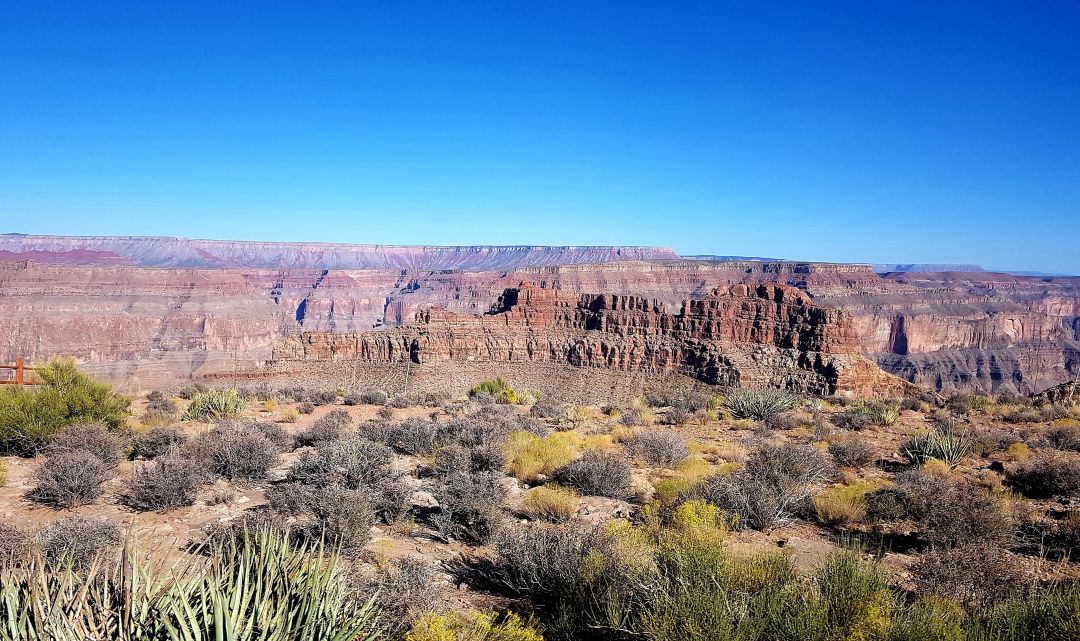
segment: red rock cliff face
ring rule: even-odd
[[[915,387],[880,370],[860,354],[858,338],[845,311],[819,308],[801,290],[777,284],[739,285],[718,288],[702,299],[685,302],[678,314],[667,313],[661,302],[636,296],[574,293],[525,284],[505,291],[489,314],[463,315],[436,308],[417,313],[416,323],[402,328],[361,334],[305,333],[291,335],[274,352],[273,368],[300,371],[303,363],[333,361],[380,365],[407,361],[463,367],[493,363],[565,364],[576,367],[659,376],[675,372],[712,385],[775,387],[818,394],[851,393],[866,396],[897,396]],[[518,380],[530,378],[527,370],[518,369]],[[543,388],[543,379],[523,381]],[[545,368],[536,368],[537,375],[542,379]]]

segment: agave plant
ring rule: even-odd
[[[889,405],[877,409],[871,414],[874,425],[887,426],[891,426],[898,422],[900,415],[899,408]]]
[[[944,419],[937,422],[933,430],[926,432],[917,431],[912,433],[901,445],[902,452],[909,460],[920,465],[932,458],[942,461],[953,468],[964,459],[970,456],[974,448],[973,440],[967,430],[961,427],[956,419]]]
[[[188,421],[204,421],[225,418],[235,418],[241,416],[247,405],[247,401],[238,394],[236,390],[210,390],[206,392],[196,394],[182,415],[181,420]]]
[[[58,568],[46,566],[40,556],[32,556],[19,564],[7,564],[0,571],[0,639],[14,641],[69,641],[93,639],[176,641],[335,641],[372,640],[379,637],[370,600],[362,602],[353,597],[337,565],[336,554],[324,552],[322,546],[291,548],[288,534],[262,530],[218,546],[206,556],[193,556],[167,569],[129,548],[119,559],[100,558],[83,574],[69,562]]]
[[[748,419],[760,421],[779,414],[792,408],[798,400],[793,396],[780,390],[770,389],[739,389],[731,392],[724,398],[724,404],[729,410],[732,416],[737,419]]]

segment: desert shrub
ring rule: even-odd
[[[316,406],[331,405],[336,403],[337,395],[334,390],[310,390],[307,395],[307,400]]]
[[[1054,421],[1045,436],[1047,443],[1056,449],[1068,451],[1076,451],[1080,452],[1080,422],[1072,419],[1059,419]]]
[[[630,465],[622,455],[596,450],[587,450],[584,454],[554,470],[551,477],[562,485],[576,489],[585,495],[624,499],[630,495]]]
[[[943,418],[936,421],[933,429],[928,432],[913,432],[901,445],[901,451],[912,462],[920,465],[930,458],[939,460],[953,467],[972,454],[974,447],[969,431],[952,418]]]
[[[1014,470],[1006,473],[1007,482],[1016,490],[1029,498],[1050,498],[1056,496],[1075,497],[1080,495],[1080,461],[1072,461],[1062,458],[1048,458],[1044,457],[1027,464],[1020,465]]]
[[[7,521],[0,521],[0,564],[9,563],[20,557],[26,552],[29,541],[29,535],[24,529],[14,524]]]
[[[661,430],[640,430],[627,442],[626,447],[627,452],[652,467],[673,467],[689,455],[689,450],[681,436],[676,432]]]
[[[536,481],[539,474],[550,475],[559,467],[573,459],[573,451],[565,436],[555,434],[543,439],[527,431],[515,431],[510,434],[505,446],[506,458],[504,469],[519,481],[531,483]]]
[[[834,469],[826,457],[818,450],[810,446],[787,444],[776,446],[766,444],[761,446],[748,457],[744,467],[729,475],[712,475],[692,490],[691,497],[705,500],[738,516],[740,526],[763,530],[768,530],[791,521],[797,509],[809,498],[812,485],[833,476]]]
[[[437,424],[432,421],[416,418],[412,418],[390,426],[387,444],[401,452],[414,455],[429,455],[433,451],[438,430]]]
[[[363,404],[363,398],[361,394],[357,392],[347,392],[343,397],[343,404],[347,406],[355,406]]]
[[[1042,415],[1037,411],[1033,409],[1024,407],[1008,412],[1001,417],[1007,422],[1015,424],[1026,423],[1032,423],[1042,421]]]
[[[352,426],[352,419],[346,410],[337,409],[315,420],[311,427],[297,435],[296,439],[300,445],[305,446],[314,445],[339,439],[348,427]]]
[[[618,420],[620,425],[628,427],[635,427],[642,426],[646,424],[641,415],[640,410],[628,409],[619,413]]]
[[[486,543],[503,527],[506,517],[504,507],[508,491],[500,481],[501,476],[488,472],[473,474],[456,474],[443,481],[436,490],[435,497],[441,507],[436,524],[444,538],[451,536],[482,544]]]
[[[136,467],[133,471],[127,498],[128,504],[140,510],[155,510],[164,511],[192,505],[195,500],[197,491],[203,480],[204,470],[199,463],[173,455],[167,455],[155,459],[147,465]]]
[[[297,405],[296,409],[302,414],[308,415],[313,413],[316,407],[314,403],[308,400],[306,400],[301,402]]]
[[[555,525],[543,523],[531,523],[522,525],[515,524],[502,530],[493,540],[494,558],[490,581],[514,593],[531,596],[534,602],[570,597],[576,594],[582,574],[582,562],[591,552],[603,550],[606,541],[601,530],[572,524]]]
[[[563,417],[565,414],[564,404],[560,403],[549,397],[544,397],[530,408],[530,415],[542,419],[557,419]]]
[[[177,453],[185,446],[189,439],[179,428],[168,426],[154,427],[141,434],[137,434],[132,441],[132,456],[149,460],[171,453]]]
[[[37,486],[27,494],[28,498],[36,502],[58,508],[70,509],[92,502],[103,493],[102,486],[107,479],[106,466],[98,458],[87,452],[63,452],[47,459],[32,473]]]
[[[165,397],[163,393],[155,390],[147,395],[146,415],[143,422],[160,422],[167,423],[176,418],[178,410],[176,404],[172,401]]]
[[[828,416],[828,420],[839,429],[845,430],[860,431],[870,426],[873,422],[873,418],[867,413],[857,410],[850,410],[846,411],[833,413]]]
[[[246,420],[241,423],[247,429],[263,434],[270,441],[279,452],[288,452],[293,450],[297,447],[296,439],[281,425],[271,422]]]
[[[906,519],[923,520],[931,509],[931,504],[935,501],[951,492],[951,483],[942,477],[928,475],[916,470],[902,473],[896,476],[894,484],[871,492],[863,496],[867,506],[868,518],[879,521],[892,522]]]
[[[111,387],[79,373],[72,360],[54,360],[34,371],[34,380],[39,383],[36,391],[13,385],[0,386],[0,446],[12,453],[23,455],[35,454],[52,440],[55,434],[67,426],[82,423],[101,424],[110,429],[117,429],[125,422],[129,401],[114,395]]]
[[[1010,433],[999,430],[977,430],[972,435],[973,452],[978,455],[985,456],[995,452],[1004,451],[1011,445],[1018,442],[1018,438]]]
[[[104,426],[96,424],[75,424],[66,427],[56,434],[51,444],[44,449],[47,456],[53,456],[64,453],[73,452],[86,452],[98,458],[109,469],[115,468],[126,456],[126,448],[124,440],[119,435],[109,432]]]
[[[684,408],[680,407],[672,407],[664,416],[664,423],[670,425],[677,426],[682,425],[689,421],[691,416],[690,412]]]
[[[192,383],[182,387],[177,393],[178,397],[185,400],[192,400],[196,394],[204,392],[208,389],[203,383]]]
[[[8,473],[8,469],[5,463],[0,459],[0,487],[6,485],[7,481]]]
[[[1020,564],[1001,547],[987,542],[974,541],[948,549],[932,550],[922,555],[912,568],[918,593],[946,598],[960,603],[970,608],[984,606],[1003,601],[1023,589],[1030,579]]]
[[[505,463],[507,458],[503,444],[498,442],[490,442],[473,447],[470,452],[470,468],[472,472],[495,471],[500,471]]]
[[[201,433],[189,443],[187,448],[192,459],[199,461],[212,473],[230,479],[255,479],[264,478],[269,470],[278,460],[278,448],[261,432],[241,423],[230,422],[220,424],[214,429]]]
[[[724,403],[734,418],[761,421],[790,409],[794,406],[797,400],[794,396],[780,390],[766,389],[757,390],[749,389],[739,389],[732,391],[725,396]]]
[[[1016,462],[1022,463],[1030,461],[1032,457],[1032,453],[1027,445],[1023,443],[1014,443],[1008,447],[1006,453],[1010,459]]]
[[[295,408],[289,407],[281,410],[279,420],[283,423],[292,424],[298,422],[300,412]]]
[[[877,459],[876,450],[868,440],[858,438],[836,440],[830,442],[827,449],[828,453],[832,455],[837,466],[859,468],[869,465]]]
[[[247,407],[247,401],[241,398],[235,390],[209,390],[195,395],[180,418],[185,421],[202,421],[206,422],[228,418],[239,418]]]
[[[1061,405],[1055,404],[1047,404],[1039,408],[1040,420],[1043,421],[1053,421],[1063,419],[1069,417],[1070,413],[1069,409]]]
[[[287,474],[288,480],[318,487],[336,484],[352,489],[373,485],[389,478],[396,478],[395,459],[391,449],[364,439],[355,438],[350,440],[328,442],[320,444],[315,451],[305,451],[294,461]]]
[[[543,395],[536,391],[512,388],[507,381],[500,377],[495,379],[483,381],[469,390],[470,397],[475,399],[482,394],[490,395],[495,403],[513,405],[517,404],[526,405],[533,404],[541,400]]]
[[[381,390],[373,389],[367,389],[360,392],[360,402],[369,405],[384,405],[386,402],[388,397],[386,393]]]
[[[816,494],[812,498],[812,503],[819,519],[827,525],[834,527],[846,527],[861,521],[866,515],[867,506],[863,496],[889,483],[871,482],[865,482],[847,486],[837,485],[831,487]]]
[[[816,415],[804,409],[799,409],[772,416],[766,419],[766,426],[772,430],[781,431],[794,430],[802,428],[816,428],[823,425],[823,421]]]
[[[314,493],[310,510],[317,528],[317,534],[325,540],[335,543],[345,554],[352,555],[359,554],[371,538],[370,529],[376,524],[376,514],[363,492],[336,486],[327,486]]]
[[[577,493],[570,489],[561,487],[556,484],[548,484],[543,486],[534,488],[527,493],[523,502],[525,512],[530,519],[558,523],[566,521],[572,518],[576,515],[580,501]]]
[[[87,569],[98,555],[118,546],[121,542],[120,531],[117,525],[103,518],[90,518],[74,515],[49,522],[33,537],[33,541],[40,549],[48,565],[55,566],[70,563],[76,568]]]
[[[917,398],[909,397],[905,397],[900,402],[899,407],[901,410],[916,411],[921,411],[923,401]]]
[[[543,641],[543,636],[530,620],[522,620],[519,615],[510,612],[501,617],[493,613],[466,612],[456,611],[445,613],[428,613],[416,621],[405,636],[405,641],[452,641],[456,640],[513,641]]]
[[[459,473],[468,473],[471,468],[471,454],[468,448],[460,445],[452,444],[439,448],[434,457],[433,471],[437,476],[444,477]]]
[[[438,591],[434,581],[437,573],[437,566],[422,559],[411,557],[390,559],[380,568],[376,576],[360,593],[366,598],[374,598],[374,605],[381,615],[382,620],[390,624],[388,630],[392,635],[406,629],[423,614],[430,611],[435,601]],[[441,641],[446,637],[436,637],[437,641]]]
[[[270,510],[276,514],[287,516],[297,516],[309,512],[319,487],[307,485],[299,482],[288,482],[280,485],[271,485],[265,492],[265,497]]]

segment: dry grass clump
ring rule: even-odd
[[[142,418],[142,422],[145,426],[150,427],[168,425],[172,423],[176,418],[178,413],[178,409],[175,403],[166,397],[162,392],[156,390],[151,392],[147,396],[147,404],[145,413]]]
[[[523,501],[524,510],[530,519],[558,523],[564,522],[574,517],[580,504],[580,498],[574,490],[552,483],[534,488],[527,493]]]
[[[669,468],[675,466],[689,455],[689,451],[682,437],[677,432],[662,430],[640,430],[626,444],[627,453],[643,462],[650,467],[662,467]]]
[[[552,477],[562,485],[574,488],[586,495],[621,499],[628,498],[630,485],[630,466],[623,456],[615,453],[609,453],[596,450],[588,450],[581,456],[553,470]]]
[[[537,479],[539,474],[550,475],[559,467],[573,459],[574,452],[565,434],[555,434],[542,439],[531,433],[523,431],[517,431],[510,434],[505,446],[506,456],[505,470],[521,482],[534,483]]]
[[[695,484],[707,476],[712,472],[712,468],[708,462],[701,458],[697,457],[688,457],[677,464],[675,472],[672,477],[691,485]]]
[[[300,412],[295,408],[289,407],[281,410],[279,414],[279,421],[283,423],[292,424],[298,422]]]
[[[1080,421],[1068,418],[1054,420],[1045,436],[1047,443],[1056,449],[1067,451],[1080,451]]]
[[[97,457],[87,452],[63,452],[50,457],[34,471],[33,476],[37,486],[26,495],[32,501],[56,508],[70,509],[91,503],[103,493],[102,486],[108,477],[105,464]]]
[[[197,491],[204,479],[204,468],[196,462],[173,455],[167,455],[158,458],[147,465],[136,467],[133,471],[127,498],[128,504],[137,509],[165,511],[194,504]]]
[[[864,496],[868,493],[892,484],[888,481],[881,480],[845,485],[835,485],[814,495],[811,500],[819,519],[828,526],[841,528],[850,526],[863,520],[866,516],[867,508]]]
[[[841,430],[860,431],[869,427],[873,422],[873,417],[869,414],[860,410],[845,410],[845,411],[833,413],[828,415],[828,421]]]
[[[1006,454],[1010,460],[1020,463],[1024,463],[1030,461],[1033,456],[1028,446],[1023,443],[1014,443],[1007,447]]]
[[[543,641],[544,637],[531,620],[523,620],[518,614],[510,613],[500,617],[494,613],[468,612],[455,611],[444,613],[429,613],[423,616],[412,625],[405,637],[405,641],[454,641],[458,640],[517,641]]]
[[[721,459],[730,462],[741,463],[745,462],[749,454],[747,448],[739,444],[723,441],[718,444],[715,454]]]

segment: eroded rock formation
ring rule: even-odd
[[[805,293],[788,285],[770,284],[721,286],[700,299],[684,301],[678,313],[670,313],[661,301],[631,295],[609,294],[582,294],[523,283],[520,287],[507,289],[487,315],[465,315],[435,307],[418,313],[413,324],[401,328],[365,333],[305,332],[289,336],[274,352],[273,371],[302,371],[306,362],[355,362],[362,376],[365,366],[410,362],[457,373],[479,365],[472,382],[503,364],[561,365],[659,377],[679,373],[707,384],[740,387],[774,387],[816,394],[848,393],[863,396],[897,397],[915,387],[886,373],[862,356],[857,335],[846,311],[817,307]],[[545,367],[537,367],[535,377],[519,366],[517,382],[545,388]]]

